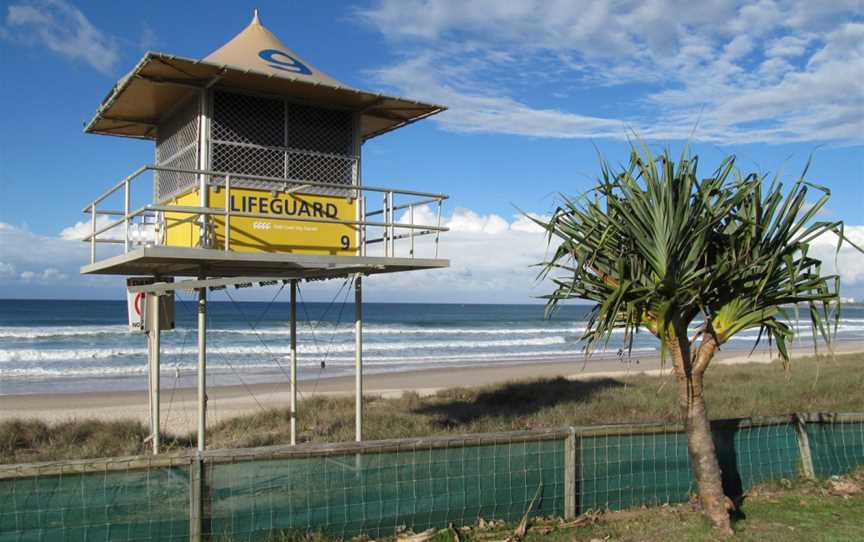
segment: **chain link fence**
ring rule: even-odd
[[[281,531],[324,532],[340,537],[366,533],[377,538],[403,528],[422,529],[476,523],[479,518],[517,521],[534,502],[531,514],[571,517],[589,511],[687,501],[695,490],[684,432],[674,423],[627,426],[570,427],[561,429],[326,445],[277,446],[251,449],[210,450],[205,453],[57,462],[28,465],[0,465],[0,540],[153,540],[210,539],[257,540]],[[713,429],[727,494],[735,497],[761,481],[841,474],[864,463],[864,414],[798,414],[776,418],[715,421]]]

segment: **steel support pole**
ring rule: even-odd
[[[151,323],[151,317],[146,308],[146,304],[150,298],[150,294],[146,294],[144,305],[145,334],[147,350],[147,368],[148,384],[147,395],[148,399],[149,439],[152,440],[154,433],[154,420],[153,391],[154,384],[153,365],[153,346],[152,333],[148,330]]]
[[[361,275],[357,274],[355,278],[355,388],[355,439],[358,443],[362,441],[363,390],[362,345],[362,282]]]
[[[197,412],[197,445],[199,451],[203,452],[206,447],[206,410],[207,406],[206,383],[206,333],[207,299],[206,288],[199,288],[198,293],[198,345],[197,390],[198,397]]]
[[[290,441],[291,445],[296,445],[297,405],[297,394],[298,390],[297,385],[297,345],[296,322],[296,306],[297,280],[291,280],[290,287]]]
[[[159,296],[152,293],[149,297],[149,307],[148,311],[151,319],[149,336],[151,343],[150,347],[151,353],[151,364],[150,368],[151,380],[151,401],[152,409],[151,413],[152,433],[152,450],[154,455],[159,453],[160,443],[160,360],[161,340],[160,319],[161,313]]]

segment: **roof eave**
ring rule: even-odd
[[[238,69],[229,65],[212,63],[199,60],[160,52],[148,51],[129,73],[118,81],[100,105],[94,116],[84,128],[84,132],[108,135],[122,135],[110,132],[97,130],[95,126],[98,121],[104,118],[105,112],[110,109],[119,97],[129,86],[136,76],[153,60],[173,60],[212,67],[226,74],[233,72],[244,74],[250,74],[272,79],[274,75],[251,69]],[[367,135],[366,140],[426,118],[447,110],[446,106],[413,100],[381,93],[366,91],[347,86],[305,81],[303,79],[285,76],[278,79],[284,79],[293,83],[315,87],[324,87],[343,92],[385,100],[393,100],[430,110],[424,114],[393,126]],[[193,78],[187,85],[206,87],[209,81],[201,81],[197,86]],[[127,136],[148,139],[153,138],[145,136]]]

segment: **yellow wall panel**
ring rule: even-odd
[[[351,225],[322,223],[299,220],[305,218],[328,220],[358,220],[357,200],[341,197],[298,194],[273,193],[266,190],[242,189],[231,189],[231,213],[259,213],[267,217],[263,218],[240,217],[232,215],[230,221],[230,250],[238,252],[256,252],[345,255],[356,255],[358,227]],[[194,247],[198,245],[199,225],[183,221],[189,214],[165,212],[166,244],[171,246]],[[213,248],[224,248],[225,222],[223,215],[211,216],[213,227]],[[209,195],[209,207],[219,209],[225,209],[225,190],[214,191],[211,187]],[[194,191],[173,200],[168,204],[198,206],[199,201],[198,191]]]

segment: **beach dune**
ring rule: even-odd
[[[562,377],[572,379],[585,379],[605,377],[622,377],[635,374],[669,375],[668,363],[662,370],[658,356],[640,357],[639,363],[627,363],[614,359],[586,359],[577,355],[570,362],[540,360],[507,364],[454,368],[419,370],[367,375],[364,380],[366,396],[396,397],[407,391],[429,396],[444,388],[470,387],[516,380]],[[50,422],[91,418],[104,420],[135,419],[147,422],[148,401],[146,391],[102,392],[11,395],[0,396],[0,419],[35,418]],[[208,391],[208,423],[214,423],[240,415],[253,413],[264,408],[287,408],[289,404],[288,382],[283,379],[275,383],[210,387]],[[191,388],[175,389],[163,386],[161,407],[163,431],[182,433],[194,430],[196,421],[196,390]],[[354,394],[354,377],[336,377],[310,381],[300,381],[301,411],[302,417],[302,399],[314,396],[344,396]],[[722,351],[714,362],[722,364],[765,363],[773,360],[767,348],[762,348],[751,355],[741,350]],[[864,352],[864,344],[856,341],[836,344],[836,353]],[[813,353],[811,348],[791,349],[793,358],[804,358]]]

